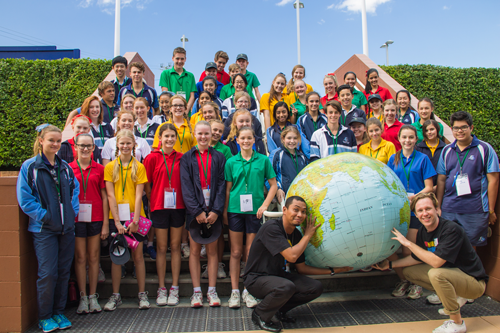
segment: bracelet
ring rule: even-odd
[[[392,262],[393,261],[389,261],[389,269],[392,270],[393,269]]]
[[[331,271],[330,275],[332,276],[335,275],[334,268],[333,267],[329,267],[330,271]]]

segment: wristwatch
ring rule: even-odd
[[[327,267],[330,269],[331,273],[330,274],[331,276],[335,275],[334,268],[332,267]]]
[[[393,269],[392,265],[392,261],[388,261],[389,265],[389,269],[392,270]]]

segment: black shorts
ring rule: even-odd
[[[178,228],[183,226],[185,221],[186,215],[186,209],[159,209],[161,210],[156,210],[151,213],[152,227],[160,229],[167,229],[171,227]]]
[[[419,229],[422,225],[419,219],[415,216],[411,216],[410,221],[410,229]]]
[[[260,228],[262,224],[262,218],[258,219],[255,214],[250,214],[232,213],[228,212],[228,222],[229,230],[235,232],[246,232],[247,234],[252,233],[257,233]]]
[[[75,237],[85,238],[94,236],[100,234],[102,230],[103,222],[101,221],[98,221],[94,222],[76,222],[75,225]]]
[[[109,242],[111,243],[113,238],[115,238],[110,235],[114,232],[118,232],[117,227],[116,229],[115,223],[113,219],[110,219],[109,222]],[[137,241],[142,242],[146,240],[147,240],[147,235],[145,236],[143,236],[137,233],[133,233],[133,235],[136,239]],[[124,223],[125,222],[122,222],[122,226]]]

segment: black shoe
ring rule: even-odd
[[[276,316],[281,322],[288,323],[295,323],[296,321],[296,319],[292,317],[287,316],[286,313],[284,313],[280,311],[279,310],[276,314]]]
[[[252,321],[255,325],[259,326],[260,329],[271,332],[281,332],[281,327],[277,325],[271,321],[268,323],[264,322],[254,310],[252,313]]]

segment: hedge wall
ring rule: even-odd
[[[111,68],[111,61],[103,60],[77,59],[68,59],[47,61],[43,60],[30,61],[17,59],[0,59],[0,170],[17,170],[25,159],[29,158],[32,154],[33,141],[36,135],[34,127],[47,122],[57,126],[63,128],[69,111],[81,106],[84,99],[92,94],[99,84],[107,75]]]
[[[431,98],[435,104],[435,113],[444,121],[449,124],[449,118],[452,113],[462,110],[472,113],[474,124],[474,133],[481,139],[491,144],[498,153],[500,152],[500,95],[500,68],[457,68],[428,65],[398,65],[396,66],[380,66],[391,76],[415,96],[419,99],[426,97]]]

